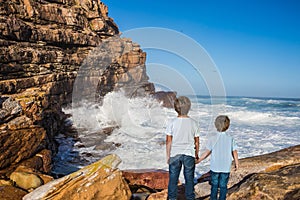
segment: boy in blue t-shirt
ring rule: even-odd
[[[230,122],[228,116],[220,115],[215,120],[215,126],[218,132],[216,136],[209,139],[206,148],[207,149],[200,157],[195,163],[199,163],[210,155],[211,155],[210,165],[211,185],[211,191],[210,200],[217,200],[218,188],[220,188],[220,193],[219,200],[226,200],[227,188],[232,160],[232,156],[234,159],[236,171],[238,168],[238,157],[237,148],[234,139],[229,135],[225,131],[229,128]]]

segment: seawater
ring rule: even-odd
[[[60,144],[59,151],[55,159],[54,172],[59,174],[68,173],[82,167],[99,159],[108,154],[115,153],[123,160],[119,167],[121,169],[139,169],[152,168],[169,170],[166,162],[165,145],[165,129],[169,120],[177,116],[176,112],[172,109],[163,107],[155,100],[149,97],[127,99],[122,92],[114,92],[105,96],[102,106],[89,102],[83,102],[79,105],[70,109],[63,110],[73,116],[65,122],[70,124],[77,129],[79,139],[75,140],[73,138],[60,135],[56,138]],[[300,99],[268,98],[240,97],[226,97],[226,98],[203,96],[189,96],[192,102],[192,106],[189,115],[199,122],[200,130],[200,152],[204,152],[207,139],[215,133],[214,120],[217,115],[224,114],[229,116],[231,124],[227,132],[236,140],[238,147],[239,158],[248,157],[273,152],[291,146],[300,144]],[[209,170],[209,158],[196,166],[196,177]],[[112,126],[116,127],[112,133],[106,137],[99,133],[101,129]],[[109,147],[114,144],[118,144],[117,147],[111,148]],[[101,149],[98,145],[102,145]]]

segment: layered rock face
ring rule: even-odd
[[[133,43],[129,40],[123,40],[116,46],[121,46],[123,50],[121,54],[104,72],[101,77],[100,81],[97,86],[97,94],[100,94],[100,96],[104,96],[109,92],[113,90],[117,90],[124,89],[125,95],[130,97],[143,96],[154,93],[154,85],[148,82],[148,77],[146,73],[145,63],[146,59],[146,53],[141,50],[139,45]],[[112,85],[115,87],[110,87]]]
[[[62,111],[62,106],[84,98],[94,101],[115,90],[123,90],[129,97],[154,93],[154,85],[148,82],[145,65],[146,54],[141,50],[139,46],[128,39],[120,39],[118,28],[113,21],[107,14],[107,7],[99,0],[14,0],[8,1],[0,0],[0,180],[0,199],[21,199],[26,193],[36,189],[36,193],[29,194],[25,199],[40,199],[44,197],[48,199],[130,199],[131,193],[120,172],[116,167],[120,159],[115,156],[111,156],[75,173],[57,180],[47,175],[51,170],[51,159],[56,150],[54,138],[58,133],[63,132],[65,115]],[[232,172],[229,187],[228,199],[299,199],[299,145],[274,153],[240,160],[240,171]],[[161,190],[166,187],[167,173],[162,173],[160,177],[155,173],[130,172],[130,177],[124,173],[130,184],[139,184]],[[208,182],[196,184],[197,197],[208,199],[210,188]],[[158,93],[154,95],[160,100],[170,102],[164,105],[171,108],[175,97],[175,93]],[[166,199],[167,190],[150,195],[148,199]],[[181,198],[185,189],[180,186]],[[38,192],[42,190],[47,192]]]
[[[107,17],[107,8],[101,1],[83,0],[63,0],[51,1],[16,0],[12,1],[6,1],[1,3],[0,30],[1,28],[0,43],[0,58],[1,62],[0,77],[0,86],[2,94],[13,94],[18,93],[32,87],[37,87],[41,88],[50,95],[50,98],[63,103],[70,102],[71,98],[73,82],[82,63],[91,49],[101,44],[102,39],[110,37],[119,33],[118,29],[111,18]],[[93,76],[100,76],[102,72],[98,72]]]
[[[99,46],[90,51],[88,55],[82,64],[75,81],[73,89],[72,98],[73,104],[84,99],[91,100],[98,100],[105,96],[108,92],[123,90],[125,95],[129,97],[143,96],[155,93],[154,92],[154,84],[148,82],[149,78],[146,73],[146,68],[145,64],[146,58],[146,53],[141,50],[139,45],[128,39],[115,36],[103,40]]]
[[[99,0],[13,0],[11,1],[0,1],[0,144],[0,179],[8,180],[13,172],[19,172],[25,176],[34,174],[43,180],[42,174],[51,172],[51,159],[56,150],[56,145],[54,138],[59,132],[63,132],[65,115],[62,111],[62,106],[70,103],[74,98],[84,96],[94,100],[100,96],[126,85],[130,87],[138,85],[134,89],[134,94],[154,93],[154,85],[148,82],[145,66],[145,54],[138,45],[127,39],[120,39],[118,27],[108,15],[108,8]],[[89,54],[100,45],[115,53],[107,57],[98,57],[94,54]]]

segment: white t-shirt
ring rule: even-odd
[[[233,138],[225,132],[218,132],[214,137],[210,137],[207,143],[206,148],[211,151],[210,169],[215,172],[222,172],[226,173],[230,172],[231,165],[232,161],[232,151],[236,150],[237,148],[236,144]]]
[[[170,157],[173,157],[179,154],[182,154],[191,156],[195,157],[194,140],[195,137],[199,137],[199,127],[197,122],[193,119],[189,118],[178,117],[169,122],[169,123],[166,129],[166,134],[172,136],[172,141],[171,148]]]

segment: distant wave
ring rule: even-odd
[[[300,123],[300,118],[298,117],[281,116],[277,114],[271,113],[265,113],[250,111],[245,111],[239,110],[241,111],[233,111],[226,113],[229,115],[236,121],[242,123],[257,125],[274,125],[278,126],[281,125],[290,126],[294,126],[298,123]]]

